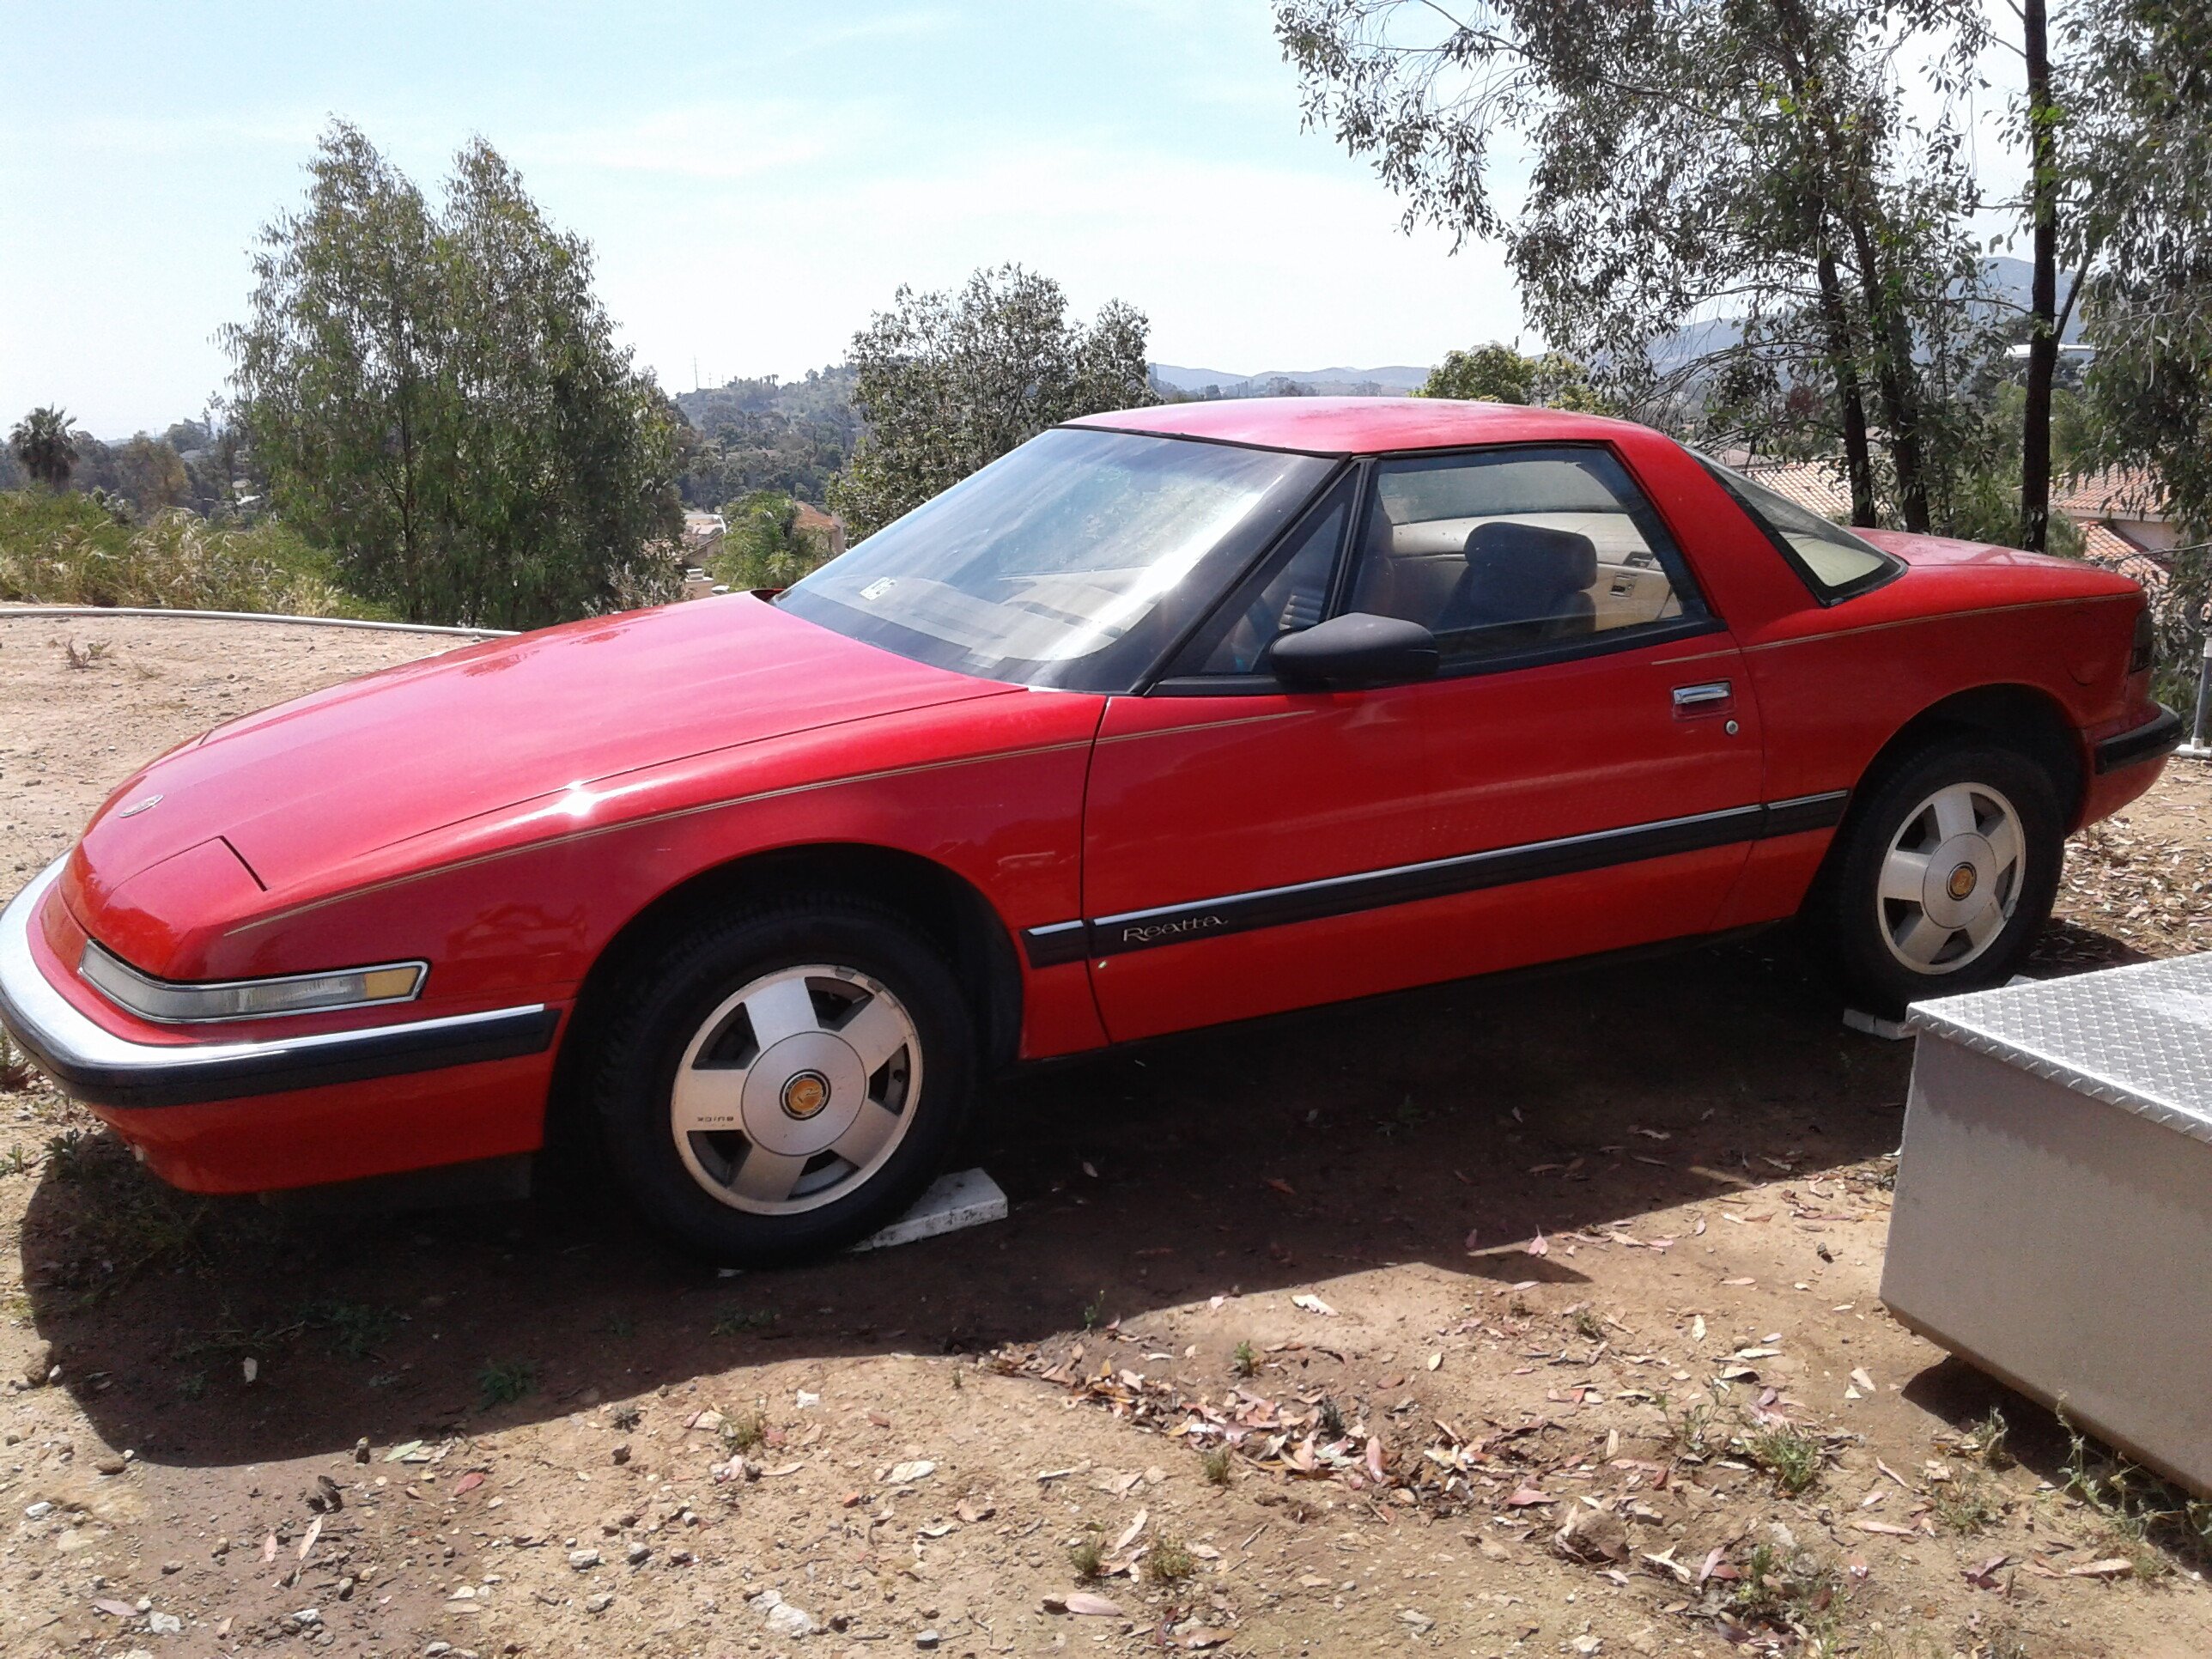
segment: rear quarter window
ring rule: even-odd
[[[1903,561],[1757,481],[1700,454],[1694,457],[1745,512],[1823,605],[1835,604],[1887,582],[1905,569]]]

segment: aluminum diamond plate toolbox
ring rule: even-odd
[[[2212,1492],[2212,957],[2200,955],[1917,1004],[1907,1021],[1918,1037],[1881,1292],[1889,1311],[1910,1328],[2085,1426],[2145,1464],[2202,1493]]]

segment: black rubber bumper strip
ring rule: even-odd
[[[2098,743],[2094,748],[2094,769],[2099,775],[2165,757],[2179,747],[2184,738],[2184,724],[2179,713],[2160,703],[2158,715],[2146,724]]]
[[[1840,822],[1849,792],[1837,791],[1779,802],[1750,805],[1190,902],[1025,930],[1024,945],[1031,965],[1039,968],[1570,874],[1683,853],[1832,827]]]
[[[559,1024],[559,1012],[550,1007],[516,1010],[463,1024],[364,1030],[347,1043],[305,1048],[271,1044],[264,1050],[199,1063],[112,1065],[78,1059],[57,1051],[19,1023],[0,992],[0,1012],[19,1045],[71,1096],[88,1104],[120,1109],[198,1104],[406,1075],[477,1062],[527,1056],[546,1050]]]
[[[126,1109],[190,1105],[350,1083],[544,1053],[561,1023],[557,1007],[536,1004],[330,1032],[173,1043],[146,1043],[113,1033],[73,1005],[46,977],[31,945],[36,911],[64,868],[58,860],[0,910],[0,1022],[35,1062],[74,1097],[93,1105]]]

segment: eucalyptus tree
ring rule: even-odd
[[[1416,395],[1432,398],[1474,399],[1519,404],[1535,404],[1587,412],[1611,412],[1608,405],[1590,383],[1583,365],[1557,351],[1534,356],[1494,342],[1471,351],[1450,350],[1433,369]]]
[[[2066,60],[2080,114],[2071,180],[2079,206],[2069,224],[2072,256],[2087,260],[2081,303],[2097,355],[2085,380],[2093,440],[2103,460],[2152,470],[2191,543],[2212,542],[2212,0],[2087,0],[2072,21]],[[2212,550],[2176,558],[2163,614],[2169,662],[2201,636],[2212,591]]]
[[[56,405],[34,407],[16,422],[9,434],[9,448],[25,472],[34,481],[58,489],[66,487],[80,453],[68,412]]]
[[[251,317],[222,336],[233,359],[233,412],[254,467],[267,478],[273,504],[294,528],[334,550],[349,587],[417,620],[526,628],[672,594],[680,576],[672,544],[679,525],[672,419],[653,380],[636,370],[592,290],[589,245],[548,226],[512,168],[481,139],[457,155],[442,204],[434,204],[350,124],[333,122],[310,163],[307,201],[265,226],[255,255]]]
[[[1504,243],[1533,323],[1559,347],[1593,364],[1615,398],[1648,412],[1677,406],[1692,384],[1723,389],[1717,410],[1778,410],[1828,428],[1843,447],[1856,521],[1872,522],[1883,484],[1907,528],[1927,528],[1946,413],[1937,394],[1982,348],[1981,265],[1970,219],[1980,204],[1954,110],[1984,36],[1977,0],[1473,0],[1455,12],[1429,0],[1277,0],[1277,35],[1301,77],[1307,118],[1372,162],[1415,221]],[[1494,177],[1499,152],[1528,153],[1528,185],[1517,203]],[[1933,113],[1913,118],[1905,93],[1916,74],[1934,82]]]
[[[1051,278],[1011,264],[975,271],[960,289],[920,293],[900,286],[890,310],[877,313],[851,343],[852,400],[866,422],[849,462],[831,483],[830,500],[856,541],[1047,428],[1084,414],[1154,404],[1146,356],[1147,319],[1119,300],[1106,302],[1088,326],[1070,316],[1063,289]]]

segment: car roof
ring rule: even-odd
[[[1609,418],[1540,407],[1425,398],[1285,397],[1188,402],[1088,416],[1069,423],[1330,454],[1356,454],[1456,447],[1490,443],[1599,440],[1643,428]]]

